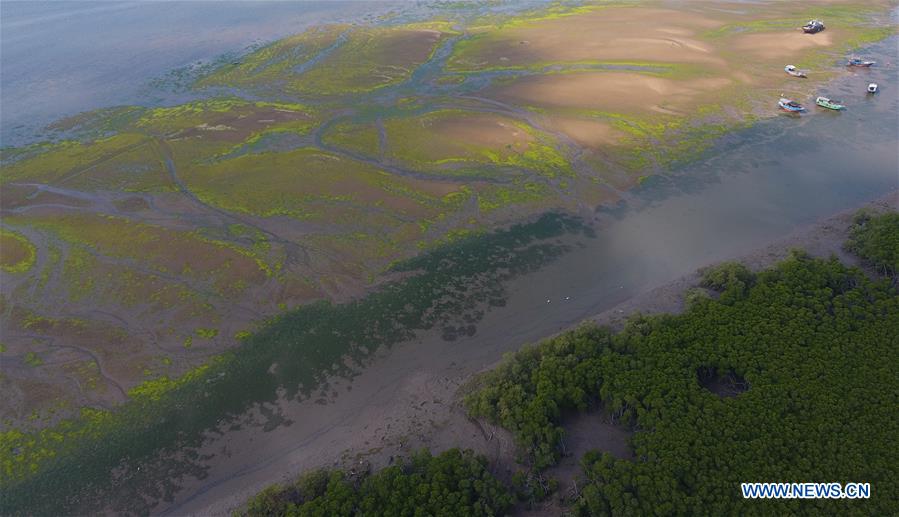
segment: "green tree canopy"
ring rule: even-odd
[[[893,212],[878,216],[874,216],[862,210],[856,215],[846,247],[876,268],[882,273],[894,276],[899,272],[899,213]]]
[[[728,263],[705,272],[704,286],[723,292],[718,299],[696,297],[683,314],[634,318],[620,334],[590,324],[520,351],[484,377],[465,401],[471,414],[498,423],[513,432],[527,459],[538,469],[557,461],[565,433],[559,422],[562,411],[598,405],[635,433],[631,439],[635,460],[622,460],[602,452],[589,453],[582,459],[585,481],[572,509],[576,515],[707,515],[766,514],[899,515],[899,344],[899,294],[891,279],[870,280],[861,270],[847,267],[834,258],[823,261],[795,251],[789,258],[770,269],[754,275],[741,265]],[[871,500],[743,500],[739,483],[756,481],[809,482],[871,482]],[[879,266],[895,261],[899,215],[868,219],[855,228],[852,248]],[[703,387],[701,372],[728,372],[745,383],[746,392],[725,398]]]
[[[341,471],[317,471],[304,475],[291,485],[270,487],[256,495],[240,513],[247,516],[322,516],[486,516],[503,515],[511,505],[512,498],[507,489],[488,471],[486,459],[467,450],[452,449],[434,457],[427,451],[419,452],[408,459],[370,475],[353,476]]]

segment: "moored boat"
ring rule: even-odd
[[[819,32],[825,29],[824,23],[819,20],[815,19],[816,20],[811,20],[801,28],[805,33],[814,34]]]
[[[798,69],[793,65],[786,65],[784,69],[786,73],[790,75],[795,77],[806,78],[807,76],[806,72]]]
[[[781,98],[778,103],[778,104],[784,111],[796,113],[805,111],[805,109],[802,105],[795,101],[785,98]]]
[[[875,83],[870,83],[867,87],[867,92],[871,94],[873,94],[877,93],[878,89],[878,85]]]
[[[856,57],[850,57],[847,62],[847,66],[854,67],[870,67],[877,63],[874,61],[864,60],[860,58]]]
[[[835,100],[827,98],[828,97],[818,96],[815,101],[817,105],[828,109],[835,110],[839,111],[845,109],[844,105],[840,104],[840,101]]]

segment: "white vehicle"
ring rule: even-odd
[[[878,85],[875,83],[870,83],[867,87],[867,92],[871,94],[877,93],[878,89]]]

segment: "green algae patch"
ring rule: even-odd
[[[218,329],[214,328],[199,328],[195,330],[195,335],[203,339],[209,340],[215,338],[218,334]]]
[[[560,236],[587,231],[578,220],[551,213],[531,222],[477,237],[460,237],[455,242],[393,267],[394,271],[408,273],[405,279],[385,286],[363,299],[338,306],[322,302],[305,306],[273,319],[242,340],[241,346],[178,378],[163,377],[146,382],[129,391],[129,401],[112,411],[84,409],[79,417],[39,431],[7,430],[0,434],[0,449],[12,452],[3,456],[4,496],[0,502],[1,514],[54,514],[93,513],[104,510],[146,513],[158,498],[175,490],[174,478],[202,473],[202,458],[194,452],[211,430],[221,429],[254,407],[275,402],[280,397],[309,397],[328,376],[352,374],[346,358],[359,365],[375,350],[413,337],[416,330],[439,329],[447,340],[472,331],[488,305],[502,305],[506,281],[537,269],[565,253],[570,248],[557,242]],[[55,497],[34,497],[52,490]]]
[[[177,307],[179,318],[201,318],[205,320],[216,318],[207,302],[207,295],[189,287],[187,283],[194,279],[189,275],[173,278],[153,272],[148,272],[93,254],[81,245],[69,246],[63,258],[57,248],[57,262],[61,262],[60,277],[60,292],[65,294],[69,301],[100,300],[111,305],[126,308],[144,308],[153,312],[164,311]],[[225,292],[233,292],[235,282],[220,285]],[[46,277],[42,271],[42,280]]]
[[[397,83],[408,78],[412,71],[432,57],[438,45],[455,32],[447,22],[424,22],[390,27],[354,27],[339,25],[321,27],[277,41],[223,66],[197,81],[195,87],[237,87],[265,93],[275,93],[279,90],[311,96],[326,96],[368,92]]]
[[[477,199],[479,210],[485,214],[505,208],[516,207],[537,203],[546,199],[551,195],[548,187],[544,184],[533,182],[523,182],[519,185],[511,186],[500,186],[492,187],[478,193]]]
[[[511,16],[497,15],[489,15],[473,20],[470,30],[475,31],[506,29],[511,29],[530,26],[544,21],[557,20],[595,12],[606,7],[631,5],[637,2],[614,1],[599,5],[582,5],[578,6],[566,5],[560,2],[555,2],[548,5],[535,8],[525,12]]]
[[[433,81],[437,84],[445,86],[454,85],[458,85],[462,83],[466,80],[466,76],[462,74],[456,74],[452,75],[444,75],[440,76]]]
[[[114,106],[116,107],[103,108],[81,113],[61,119],[49,125],[47,130],[67,132],[79,141],[92,140],[123,131],[125,128],[132,127],[138,118],[145,112],[146,108],[138,106]]]
[[[118,156],[148,144],[151,140],[143,135],[132,133],[125,133],[85,143],[66,141],[48,146],[40,153],[28,158],[19,160],[0,169],[0,182],[5,183],[12,181],[32,181],[57,184],[69,181],[81,174],[90,173],[94,167],[113,156]]]
[[[198,231],[186,232],[138,222],[117,216],[86,214],[72,214],[64,218],[15,216],[15,220],[51,234],[69,243],[77,245],[65,260],[64,271],[78,297],[82,297],[93,291],[95,275],[83,274],[87,271],[100,271],[112,266],[99,266],[93,253],[109,257],[139,261],[146,264],[154,274],[180,275],[206,282],[218,292],[235,294],[248,284],[261,284],[267,277],[264,264],[259,261],[251,249],[242,249],[234,244],[207,238]],[[149,280],[141,271],[135,271],[119,277],[122,281],[144,283]],[[191,253],[182,253],[189,249]]]
[[[365,156],[374,157],[380,156],[381,148],[380,135],[377,127],[373,124],[357,124],[350,122],[340,122],[329,127],[326,132],[322,135],[322,140],[326,145],[348,150]]]
[[[390,175],[372,165],[308,147],[285,152],[246,156],[205,164],[198,164],[185,168],[182,174],[189,187],[198,197],[206,202],[225,209],[266,217],[285,216],[305,220],[325,220],[333,222],[349,222],[373,204],[394,213],[425,216],[440,204],[439,198],[428,192],[432,187],[423,182]]]
[[[236,141],[240,142],[264,131],[293,131],[304,135],[318,122],[313,109],[305,105],[296,103],[254,102],[236,98],[223,97],[193,102],[170,107],[148,109],[134,124],[135,129],[161,136],[201,137],[216,140]]]
[[[216,114],[234,114],[239,111],[249,109],[253,104],[242,99],[230,98],[200,101],[168,107],[156,108],[149,110],[135,123],[137,127],[160,134],[172,133],[182,130],[195,127],[210,121],[210,117]]]
[[[453,110],[439,110],[417,116],[393,118],[383,121],[387,137],[387,158],[424,170],[457,174],[482,175],[493,169],[492,174],[497,174],[503,169],[531,170],[548,177],[571,174],[571,168],[566,158],[557,150],[555,142],[549,136],[518,120],[494,114]]]
[[[455,33],[448,22],[430,22],[388,27],[378,27],[360,28],[348,33],[345,40],[313,66],[287,81],[286,88],[293,93],[316,96],[340,95],[369,92],[396,84],[410,77],[413,71],[431,58],[441,42]]]
[[[0,180],[7,189],[25,187],[9,185],[12,183],[42,183],[84,191],[113,190],[129,192],[170,192],[174,188],[152,139],[135,132],[126,132],[103,138],[82,142],[71,140],[41,147],[40,151],[24,153],[15,161],[5,164],[0,171]],[[53,195],[66,197],[61,203],[72,205],[84,204],[82,200],[64,193],[48,193],[37,194],[47,196]]]
[[[24,356],[23,360],[28,366],[35,367],[39,366],[43,364],[43,360],[34,352],[27,352]]]
[[[341,36],[349,27],[345,25],[331,25],[322,27],[317,27],[302,33],[279,40],[263,47],[220,67],[212,73],[195,82],[194,88],[204,88],[214,86],[254,88],[274,86],[297,74],[301,73],[304,67],[315,65],[314,59],[341,42]]]
[[[36,247],[23,235],[14,231],[3,228],[0,231],[0,267],[4,271],[10,273],[23,273],[28,271],[34,266],[36,259]]]

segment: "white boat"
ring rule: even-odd
[[[865,68],[873,66],[877,62],[868,60],[864,60],[858,57],[850,57],[847,62],[847,66],[854,67],[861,67]]]
[[[875,83],[870,83],[867,87],[867,92],[871,94],[877,93],[878,89],[878,85]]]
[[[798,69],[793,65],[787,65],[784,69],[786,73],[792,76],[797,77],[804,78],[808,75],[803,71]]]

